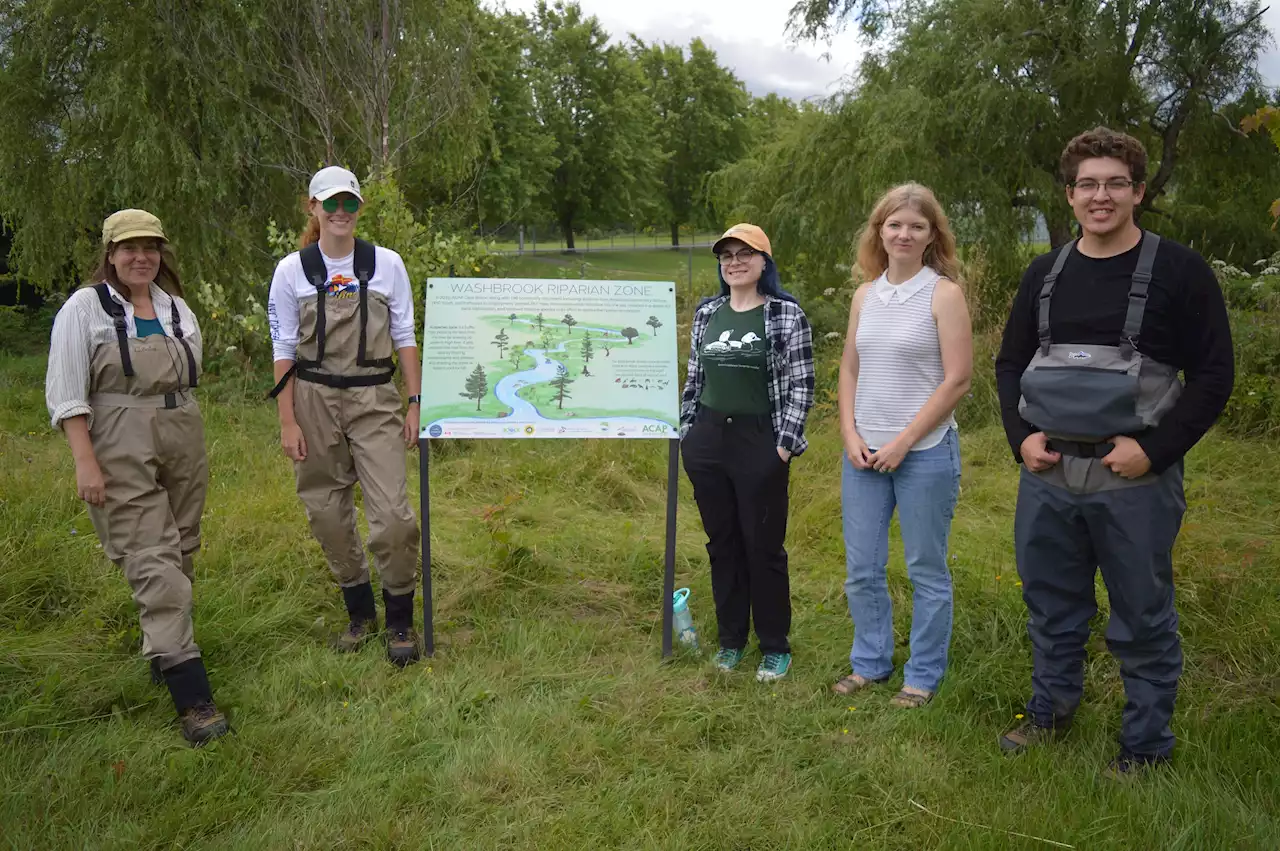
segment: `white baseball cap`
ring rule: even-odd
[[[309,197],[322,201],[341,193],[349,193],[363,201],[357,178],[351,171],[337,166],[329,166],[318,171],[311,179],[309,189]]]

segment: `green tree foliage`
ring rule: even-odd
[[[476,400],[477,405],[476,411],[480,410],[481,403],[488,391],[487,377],[482,365],[478,364],[465,381],[465,391],[459,394],[464,398]]]
[[[654,337],[657,333],[657,329],[664,324],[655,316],[651,315],[645,324],[653,328]]]
[[[625,49],[608,43],[608,35],[593,16],[585,18],[577,4],[539,2],[529,25],[532,35],[529,59],[540,72],[532,76],[533,94],[538,123],[553,135],[555,170],[539,196],[544,207],[550,211],[562,232],[569,250],[574,250],[574,230],[594,224],[612,224],[635,216],[653,197],[660,154],[652,129],[653,103],[645,92],[644,75]]]
[[[688,55],[679,45],[647,44],[635,38],[631,48],[645,75],[649,94],[656,108],[656,133],[663,157],[660,168],[661,198],[660,220],[669,225],[673,247],[679,245],[679,226],[686,223],[713,224],[718,222],[710,206],[704,185],[707,175],[742,156],[748,136],[747,108],[749,98],[742,83],[727,69],[718,64],[716,54],[696,37],[688,46]]]
[[[8,177],[0,183],[0,214],[15,233],[11,256],[15,272],[44,290],[66,288],[95,265],[100,221],[116,208],[141,206],[159,215],[178,250],[183,278],[195,292],[223,285],[230,309],[243,310],[249,281],[264,281],[279,256],[267,222],[300,223],[299,198],[313,170],[334,161],[386,182],[396,201],[387,212],[399,227],[401,210],[421,228],[413,238],[432,258],[452,250],[445,235],[452,204],[436,202],[473,170],[487,108],[473,50],[479,11],[475,0],[286,0],[273,4],[210,0],[197,5],[141,4],[112,0],[91,4],[69,0],[0,0],[0,167]],[[206,321],[218,297],[194,302]],[[413,187],[414,197],[404,197],[401,186]]]
[[[622,336],[626,338],[629,345],[633,344],[634,339],[640,335],[637,329],[633,327],[624,327],[620,332]]]
[[[570,335],[572,335],[572,329],[578,322],[571,314],[567,314],[562,318],[561,323],[566,325],[568,327]]]
[[[797,4],[793,23],[801,34],[820,34],[852,21],[879,39],[861,67],[857,88],[833,99],[823,111],[802,115],[775,141],[717,177],[717,195],[766,226],[789,260],[802,254],[826,275],[842,274],[850,260],[852,240],[876,197],[892,184],[915,179],[933,186],[949,210],[962,242],[981,244],[990,275],[1011,288],[1024,259],[1018,245],[1038,218],[1046,221],[1054,245],[1069,239],[1072,221],[1058,173],[1059,154],[1070,136],[1102,123],[1140,136],[1152,152],[1147,198],[1140,213],[1162,211],[1175,199],[1175,167],[1199,155],[1183,139],[1186,129],[1255,79],[1258,53],[1267,36],[1257,3],[1223,0],[1089,4],[1027,0],[814,0]],[[1232,129],[1221,119],[1205,122],[1222,146]],[[989,296],[998,303],[1009,295],[1002,291]]]

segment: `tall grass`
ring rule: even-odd
[[[826,688],[846,669],[851,630],[843,599],[837,436],[828,412],[816,415],[812,449],[794,466],[790,535],[796,664],[789,679],[763,687],[748,673],[718,677],[693,653],[659,663],[665,447],[652,442],[462,442],[433,444],[432,480],[439,655],[401,673],[373,645],[353,657],[332,654],[324,639],[344,622],[340,599],[306,525],[278,445],[274,413],[257,395],[258,378],[210,380],[203,393],[212,481],[196,587],[196,627],[220,704],[230,713],[236,734],[197,751],[181,744],[167,695],[148,682],[127,587],[100,550],[74,488],[70,454],[43,417],[40,359],[9,357],[0,362],[0,846],[12,848],[668,848],[672,849],[871,848],[1025,849],[1054,847],[1029,835],[1083,849],[1280,848],[1277,790],[1280,658],[1276,507],[1280,497],[1280,454],[1267,445],[1212,435],[1188,459],[1188,516],[1175,555],[1187,666],[1175,726],[1181,742],[1172,768],[1121,786],[1099,780],[1098,770],[1112,754],[1123,699],[1115,662],[1103,649],[1104,593],[1078,725],[1061,745],[1010,760],[999,755],[995,738],[1020,710],[1028,689],[1029,653],[1010,540],[1016,475],[1001,434],[993,427],[965,430],[963,491],[952,536],[957,616],[950,672],[935,702],[919,712],[894,711],[888,704],[894,684],[848,701]],[[704,541],[686,482],[680,482],[677,579],[693,589],[692,609],[704,638],[715,637]],[[901,665],[911,603],[899,546],[890,567]]]

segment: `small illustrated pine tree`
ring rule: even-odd
[[[478,364],[466,380],[465,387],[465,392],[458,394],[463,397],[476,400],[476,410],[480,411],[481,403],[488,390],[487,377],[482,365]]]
[[[577,320],[570,314],[566,314],[560,322],[568,326],[570,335],[572,335],[572,329],[574,325],[578,324]]]
[[[653,328],[654,337],[655,335],[656,337],[657,329],[664,324],[655,316],[651,315],[645,324]]]
[[[594,351],[591,339],[588,335],[583,337],[581,348],[583,362],[582,375],[589,376],[588,366],[589,362],[594,356]]]
[[[539,312],[535,319],[535,323],[540,332],[543,328],[544,324],[544,318],[543,313]]]
[[[557,389],[557,407],[562,410],[564,399],[572,396],[568,389],[568,385],[573,383],[573,379],[570,378],[566,365],[560,364],[557,369],[557,377],[550,382],[553,387]]]
[[[492,343],[499,348],[499,357],[504,358],[506,349],[510,347],[510,338],[506,333],[505,329],[501,329],[495,337]]]

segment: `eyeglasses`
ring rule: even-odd
[[[1111,178],[1102,183],[1093,179],[1085,179],[1073,181],[1069,184],[1072,188],[1088,195],[1094,195],[1102,185],[1109,193],[1120,193],[1137,185],[1137,181],[1121,178]]]
[[[746,263],[759,252],[753,249],[748,248],[736,252],[723,252],[718,255],[720,266],[727,266],[736,261]]]
[[[322,209],[328,214],[333,214],[337,212],[340,206],[347,214],[355,214],[360,208],[361,202],[358,198],[352,197],[345,198],[340,201],[337,197],[330,197],[321,202]]]

